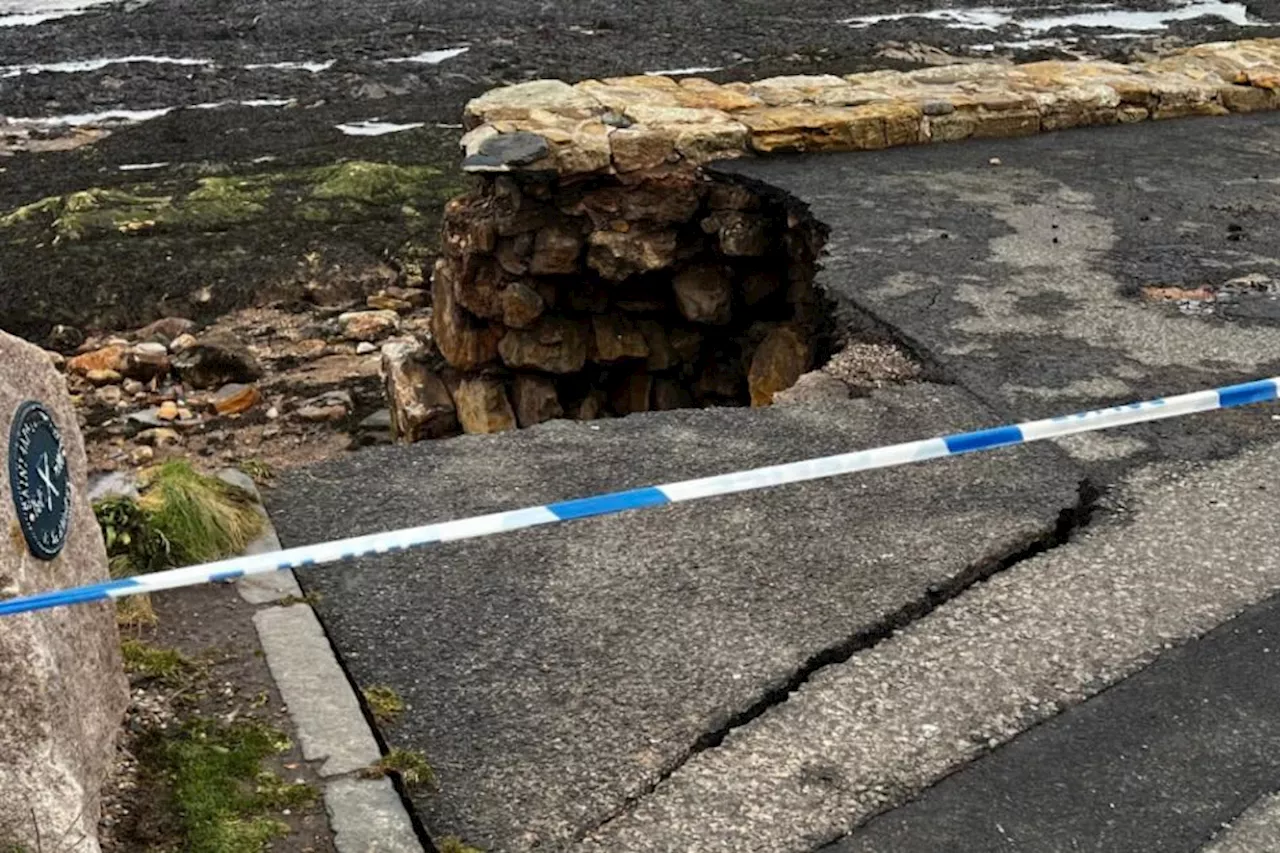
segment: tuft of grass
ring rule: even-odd
[[[456,836],[445,836],[435,843],[438,853],[486,853],[481,849],[467,844]]]
[[[111,576],[116,578],[229,557],[241,552],[263,530],[263,520],[252,494],[219,479],[200,474],[184,461],[172,461],[145,471],[139,498],[116,497],[97,502],[94,509],[106,543]]]
[[[155,626],[158,622],[158,617],[153,607],[150,594],[142,593],[115,600],[117,628],[137,631]]]
[[[154,525],[170,542],[176,559],[183,564],[216,560],[242,551],[263,530],[263,520],[257,509],[255,497],[244,490],[216,478],[200,474],[184,461],[171,461],[145,472],[143,488],[138,503]]]
[[[318,605],[324,598],[320,593],[312,591],[303,594],[302,596],[290,594],[285,596],[278,600],[277,605],[281,607],[287,607],[299,604],[303,604],[314,607]]]
[[[398,775],[407,788],[434,788],[436,783],[436,775],[424,755],[416,751],[393,748],[376,763],[360,772],[366,779],[393,774]]]
[[[287,784],[261,769],[262,760],[288,749],[291,744],[283,734],[257,721],[243,720],[227,724],[211,719],[198,718],[187,723],[177,731],[154,731],[143,741],[139,757],[149,766],[162,772],[170,783],[182,827],[187,853],[261,853],[272,839],[288,834],[288,826],[267,814],[283,804],[299,804],[314,801],[315,791],[308,786]]]
[[[190,676],[200,671],[196,664],[176,649],[165,649],[152,646],[138,640],[128,639],[121,642],[121,648],[125,670],[128,674],[148,680],[154,680],[172,686],[178,686]]]
[[[396,722],[406,709],[405,703],[395,690],[387,686],[381,685],[373,685],[362,690],[363,695],[376,722],[380,724],[388,724]]]

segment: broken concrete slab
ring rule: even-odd
[[[334,845],[340,853],[422,853],[423,849],[412,829],[410,821],[399,796],[388,777],[374,779],[356,778],[342,778],[330,780],[326,785],[324,796],[326,807],[334,833]]]
[[[1251,319],[1223,319],[1221,303],[1198,312],[1141,296],[1144,285],[1225,288],[1230,281],[1253,277],[1255,298],[1280,300],[1280,217],[1274,194],[1280,178],[1280,114],[1068,131],[1019,140],[988,140],[882,152],[749,160],[717,165],[716,171],[773,186],[809,206],[811,213],[832,229],[817,284],[870,315],[1009,420],[1025,420],[1251,379],[1280,373],[1280,324],[1255,310]],[[1165,457],[1218,459],[1265,435],[1271,425],[1266,413],[1256,409],[1223,413],[1210,420],[1167,422],[1066,444],[1070,452],[1105,478],[1137,463]]]
[[[1270,496],[1280,472],[1280,444],[1270,443],[1217,463],[1152,465],[1131,475],[1108,501],[1125,511],[1079,531],[1069,543],[1010,567],[875,646],[819,672],[788,699],[687,762],[654,791],[578,848],[582,853],[697,850],[701,853],[759,850],[808,852],[847,833],[880,811],[902,804],[978,756],[1141,668],[1166,649],[1215,626],[1280,590],[1280,528]],[[995,840],[940,841],[923,822],[919,845],[909,846],[891,833],[874,835],[862,846],[856,833],[840,851],[991,850]],[[990,785],[972,790],[970,805],[984,800],[984,831],[991,831],[1006,800]],[[1091,841],[1079,849],[1148,849],[1127,844],[1095,846]],[[1034,810],[1023,810],[1023,821],[1035,821]],[[1045,842],[1063,840],[1047,829]]]
[[[784,695],[819,665],[838,658],[999,567],[1002,560],[1050,540],[1079,505],[1080,473],[1050,446],[1032,446],[494,537],[311,570],[299,576],[304,588],[322,594],[318,610],[355,683],[392,686],[411,707],[403,722],[383,728],[389,745],[423,750],[440,778],[440,791],[415,797],[415,808],[433,833],[457,835],[484,849],[521,850],[567,843],[608,819],[733,725]],[[924,384],[875,393],[870,398],[767,410],[721,409],[656,413],[593,423],[553,422],[507,436],[479,436],[364,452],[283,476],[268,499],[283,542],[292,545],[816,456],[994,424],[993,416],[959,388]]]

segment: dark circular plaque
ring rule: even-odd
[[[66,542],[71,512],[71,499],[68,466],[60,431],[47,410],[39,403],[30,401],[21,404],[15,414],[10,433],[9,452],[9,478],[18,521],[30,552],[40,559],[51,560],[59,554]]]

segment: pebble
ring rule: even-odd
[[[94,396],[100,403],[113,407],[121,403],[123,396],[123,392],[120,386],[114,385],[109,385],[98,388],[95,392]]]
[[[197,338],[193,335],[189,333],[185,333],[179,335],[170,342],[169,347],[170,352],[177,353],[189,348],[197,343]]]
[[[141,444],[157,447],[166,447],[181,443],[181,436],[173,429],[162,427],[146,429],[136,436],[136,441]]]
[[[86,377],[91,384],[98,385],[109,385],[121,382],[122,377],[120,373],[114,370],[107,369],[89,370]]]
[[[376,352],[378,351],[378,347],[369,342],[360,342],[356,348],[356,353],[359,355],[365,355]]]

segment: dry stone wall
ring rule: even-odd
[[[1280,38],[1199,45],[1148,62],[1128,65],[1099,61],[1049,61],[1019,65],[978,62],[906,72],[881,71],[847,75],[779,76],[750,83],[717,84],[704,79],[643,76],[584,81],[576,84],[542,79],[495,90],[472,101],[465,110],[467,167],[470,171],[553,172],[561,176],[609,173],[623,175],[674,163],[699,165],[718,159],[784,151],[849,151],[985,137],[1010,137],[1074,127],[1280,108]]]
[[[1201,45],[1133,66],[1106,62],[970,63],[905,72],[794,76],[721,84],[698,78],[639,76],[571,83],[538,80],[494,90],[467,104],[464,169],[479,176],[479,188],[446,206],[442,254],[432,277],[434,350],[412,343],[384,350],[384,372],[395,432],[407,439],[512,429],[563,416],[583,419],[697,405],[768,405],[811,367],[821,343],[822,300],[812,285],[824,235],[822,226],[778,200],[709,177],[700,167],[719,159],[784,152],[851,151],[972,138],[1018,136],[1079,126],[1280,109],[1280,38]]]
[[[433,274],[433,337],[445,364],[440,374],[455,403],[454,412],[439,411],[431,428],[416,428],[419,435],[442,431],[452,416],[466,432],[493,432],[566,416],[583,419],[699,405],[766,404],[810,367],[818,345],[822,315],[812,283],[822,238],[818,225],[778,201],[765,199],[740,186],[711,180],[695,169],[658,166],[632,176],[563,181],[555,174],[518,180],[508,174],[485,181],[476,192],[452,201],[446,208],[442,254]],[[404,358],[388,358],[387,375],[405,372]]]

